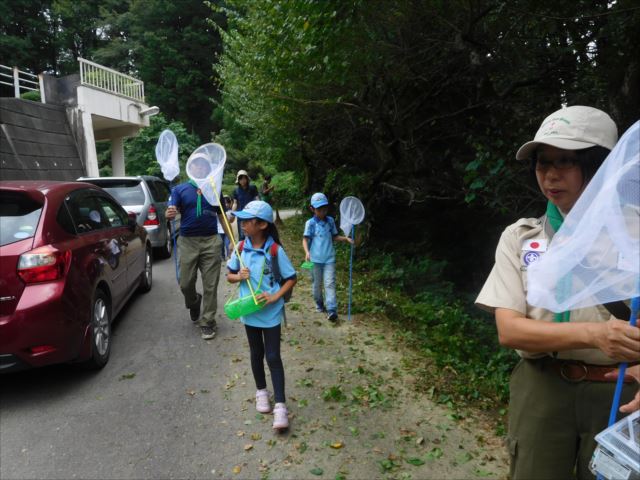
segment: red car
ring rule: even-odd
[[[1,181],[0,186],[0,373],[62,362],[80,362],[91,368],[102,368],[108,361],[112,342],[111,322],[135,290],[147,292],[152,288],[152,247],[145,230],[136,224],[135,214],[129,214],[106,192],[91,184],[75,182],[33,181]]]

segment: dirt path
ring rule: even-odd
[[[233,450],[239,453],[229,458],[230,464],[221,471],[213,471],[214,477],[289,479],[311,478],[356,479],[386,478],[425,479],[506,478],[507,462],[501,439],[494,436],[491,426],[478,415],[468,412],[464,420],[457,419],[446,407],[435,403],[424,394],[415,394],[408,353],[397,351],[389,340],[391,335],[380,322],[359,317],[350,323],[344,317],[335,327],[313,310],[309,279],[301,278],[288,309],[288,328],[284,331],[282,346],[287,385],[287,398],[292,428],[287,433],[275,435],[271,428],[272,416],[257,414],[254,407],[255,388],[250,370],[246,341],[241,323],[234,323],[231,335],[216,341],[237,342],[237,354],[228,354],[227,380],[222,395],[229,401],[221,420],[233,433],[229,441],[237,444]],[[222,288],[226,298],[234,289],[224,282]]]

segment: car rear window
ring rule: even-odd
[[[93,181],[93,180],[89,182],[101,187],[115,198],[121,205],[126,206],[141,205],[145,204],[145,194],[140,180],[107,180]]]
[[[34,236],[39,220],[42,211],[43,205],[37,202],[24,194],[13,192],[0,191],[0,246],[2,246]]]

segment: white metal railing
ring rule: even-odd
[[[14,95],[16,98],[20,98],[22,91],[35,91],[40,92],[41,102],[45,104],[45,97],[43,85],[43,78],[41,74],[37,75],[24,71],[20,70],[16,67],[11,67],[0,64],[0,84],[14,87]]]
[[[144,102],[144,82],[135,78],[104,66],[79,57],[81,84],[96,88],[143,102]]]

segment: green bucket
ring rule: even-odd
[[[305,261],[299,266],[303,269],[308,270],[312,270],[314,266],[314,263],[310,261]]]
[[[224,304],[224,311],[230,320],[234,320],[244,316],[247,316],[260,310],[265,306],[265,302],[263,301],[256,304],[252,295],[248,295],[240,298],[230,299]],[[262,291],[256,291],[255,294],[258,295]]]

